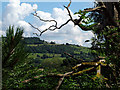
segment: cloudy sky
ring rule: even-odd
[[[33,37],[37,36],[32,33],[38,33],[39,35],[39,32],[31,27],[28,23],[29,22],[36,26],[37,27],[41,30],[43,30],[49,27],[52,23],[47,23],[43,22],[31,15],[34,11],[34,9],[37,9],[37,12],[40,17],[44,19],[51,20],[53,19],[57,21],[59,26],[65,22],[69,19],[68,13],[64,7],[62,6],[64,5],[68,6],[67,5],[69,2],[69,0],[65,0],[68,2],[20,2],[20,0],[9,0],[9,2],[2,2],[0,5],[2,8],[0,11],[1,13],[2,11],[2,15],[0,15],[0,26],[2,26],[2,28],[0,28],[0,35],[5,35],[5,31],[9,25],[14,25],[15,27],[20,26],[24,28],[24,36],[28,37],[32,36]],[[86,46],[90,46],[90,44],[89,43],[85,43],[84,41],[90,39],[92,36],[93,38],[93,33],[89,31],[89,32],[82,31],[78,26],[73,26],[75,25],[71,22],[70,21],[67,25],[58,30],[58,29],[54,31],[48,31],[44,33],[43,34],[40,38],[47,41],[54,41],[57,43],[68,43],[81,45]],[[78,18],[77,15],[75,15],[73,14],[79,10],[80,9],[84,10],[82,9],[93,7],[93,3],[91,2],[72,2],[72,3],[69,9],[70,9],[71,13],[73,17],[74,18]]]

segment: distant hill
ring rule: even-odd
[[[70,43],[62,44],[55,44],[55,42],[51,42],[49,43],[43,40],[38,39],[40,38],[34,37],[26,37],[25,36],[24,41],[26,45],[26,49],[27,48],[29,53],[35,53],[46,54],[44,53],[49,54],[56,54],[60,56],[61,57],[69,57],[63,53],[66,52],[72,55],[76,58],[80,58],[87,61],[93,60],[96,56],[94,53],[92,53],[90,49],[86,47],[83,47],[78,45],[68,44]],[[46,57],[47,59],[47,56]]]

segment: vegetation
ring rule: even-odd
[[[58,24],[50,26],[55,29],[59,29],[65,25],[71,20],[74,24],[79,26],[82,30],[86,31],[91,30],[93,31],[95,35],[96,36],[92,38],[92,47],[90,48],[86,48],[81,46],[69,44],[70,43],[66,43],[66,45],[62,44],[55,44],[55,42],[51,42],[49,43],[45,41],[38,38],[33,37],[31,38],[25,38],[22,40],[23,29],[19,28],[18,27],[14,36],[14,28],[10,26],[6,33],[6,38],[3,37],[2,47],[3,53],[3,59],[2,57],[3,65],[3,89],[11,89],[15,88],[20,89],[26,89],[30,88],[31,89],[35,87],[39,90],[40,88],[47,89],[57,89],[55,90],[62,89],[71,89],[94,88],[117,88],[117,90],[120,86],[119,84],[120,82],[120,66],[119,68],[120,60],[119,61],[120,53],[120,31],[119,33],[120,27],[120,2],[99,2],[95,3],[95,7],[93,8],[89,8],[85,9],[82,11],[80,10],[74,14],[79,14],[81,17],[78,19],[73,19],[68,8],[70,7],[71,1],[67,7],[65,6],[69,14],[70,18],[67,22],[59,27],[55,26]],[[40,31],[40,35],[44,32],[48,30],[47,28],[45,31]],[[34,16],[37,16],[37,13],[35,12]],[[26,50],[28,50],[29,56],[26,52]],[[34,28],[34,27],[31,23],[30,25]],[[85,41],[89,43],[90,40]],[[23,45],[24,43],[25,47],[23,49]],[[45,21],[47,20],[44,20],[40,19],[40,20]],[[55,20],[51,20],[54,21],[57,23]]]
[[[111,68],[113,72],[113,74],[115,78],[116,79],[110,78],[108,82],[110,88],[115,87],[119,87],[120,75],[120,66],[119,68],[120,60],[119,61],[120,53],[120,45],[119,47],[120,40],[119,38],[120,34],[119,29],[120,31],[120,21],[119,23],[120,17],[120,3],[119,1],[117,2],[98,2],[95,4],[95,8],[93,9],[85,9],[85,10],[81,12],[80,10],[78,13],[78,14],[82,14],[84,13],[86,14],[88,12],[92,12],[86,17],[85,15],[85,19],[86,18],[90,17],[89,18],[93,19],[94,23],[94,24],[90,24],[94,27],[92,27],[85,25],[79,24],[79,27],[84,26],[86,27],[82,30],[90,30],[90,29],[94,32],[96,37],[93,38],[92,47],[91,49],[93,49],[97,51],[98,53],[98,55],[103,56],[105,57],[107,65],[108,64],[112,64],[113,66]],[[95,28],[93,25],[95,24]]]
[[[56,24],[51,26],[44,30],[43,31],[39,30],[40,31],[40,35],[42,35],[45,31],[49,30],[53,31],[56,29],[59,29],[65,25],[69,22],[72,21],[74,24],[75,25],[79,26],[82,30],[87,31],[91,30],[94,32],[95,36],[95,37],[92,38],[92,45],[91,49],[95,51],[98,55],[99,56],[105,57],[106,63],[107,64],[103,64],[104,67],[108,66],[107,69],[109,73],[104,76],[109,76],[108,81],[102,81],[106,83],[106,88],[117,88],[119,87],[120,79],[120,68],[119,66],[120,62],[119,57],[120,59],[120,44],[119,46],[120,40],[119,38],[120,34],[119,32],[120,28],[120,1],[118,0],[118,2],[96,2],[94,8],[87,8],[82,11],[80,10],[74,14],[79,14],[80,17],[77,19],[73,19],[71,14],[69,10],[69,7],[71,3],[71,0],[67,7],[65,6],[64,6],[68,12],[70,19],[63,24],[59,27],[57,26],[57,21],[53,20],[49,20],[49,22],[52,21],[54,21]],[[101,68],[102,62],[98,63],[98,62],[96,63],[101,64],[95,69],[100,71],[97,72],[100,72],[101,70]],[[101,79],[101,73],[95,75]],[[33,15],[39,18],[41,18],[37,15],[36,11]],[[59,84],[60,87],[62,80],[63,82],[64,77],[63,77]],[[29,24],[34,28],[36,28],[30,22]],[[89,63],[83,63],[85,64],[92,65]],[[101,81],[102,85],[100,87],[104,86],[104,85]],[[47,22],[45,20],[41,19],[40,20]],[[87,40],[86,42],[90,41],[91,40]],[[53,27],[54,29],[52,29]]]
[[[24,38],[22,37],[23,31],[23,29],[18,27],[14,35],[14,27],[12,26],[13,27],[10,26],[6,32],[6,37],[2,37],[2,50],[3,54],[2,57],[3,69],[2,67],[3,75],[3,90],[17,88],[26,88],[30,87],[31,88],[35,86],[39,88],[43,88],[48,87],[51,89],[56,87],[59,79],[59,77],[56,77],[55,80],[54,79],[48,76],[49,77],[35,79],[36,76],[43,75],[47,75],[47,73],[63,73],[67,71],[71,70],[71,66],[76,65],[72,62],[77,63],[75,64],[79,63],[79,60],[76,60],[72,59],[65,54],[64,52],[71,52],[71,54],[73,54],[75,58],[79,58],[80,57],[85,60],[90,60],[95,58],[89,49],[87,48],[76,45],[68,44],[67,45],[61,44],[49,43],[36,37],[32,37]],[[34,80],[30,80],[31,81],[25,84],[21,82],[24,82],[26,80],[28,80],[28,82],[30,78]],[[53,83],[49,83],[49,82],[54,80],[54,85]],[[37,84],[38,81],[42,81],[41,83]],[[86,58],[82,57],[87,54]],[[35,85],[32,83],[37,83]],[[44,67],[44,72],[43,70]],[[69,67],[68,65],[69,63]]]
[[[6,37],[2,37],[2,89],[5,90],[3,89],[7,90],[11,88],[14,88],[18,86],[17,84],[23,79],[21,78],[25,78],[26,76],[24,75],[28,74],[29,70],[33,70],[28,68],[31,66],[25,64],[29,63],[29,61],[27,59],[28,54],[26,50],[25,51],[25,46],[23,41],[21,41],[22,39],[23,29],[18,27],[16,30],[15,35],[14,32],[14,27],[9,26],[9,27],[6,32]],[[27,73],[25,69],[27,69],[28,72]]]

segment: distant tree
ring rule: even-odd
[[[55,42],[51,41],[50,44],[55,44]]]
[[[66,43],[66,45],[71,45],[68,43]]]

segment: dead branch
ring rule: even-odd
[[[71,68],[74,69],[75,69],[81,66],[83,64],[78,64],[75,66]]]
[[[68,12],[68,14],[70,18],[70,19],[73,23],[74,21],[68,8],[69,7],[64,6]]]
[[[67,7],[68,8],[69,8],[71,4],[71,0],[70,1],[70,2]]]
[[[69,75],[73,73],[73,71],[69,72],[68,72],[63,75],[63,77],[59,79],[58,86],[54,89],[57,90],[58,90],[62,83],[65,77],[65,76]]]
[[[45,20],[41,18],[41,17],[37,15],[37,12],[33,13],[30,13],[33,15],[37,17],[40,21],[47,22],[55,22],[55,26],[57,26],[57,22],[54,20]]]
[[[79,75],[85,72],[89,71],[93,69],[95,69],[95,67],[91,67],[91,68],[86,69],[72,74],[74,76]]]
[[[75,24],[73,25],[78,25],[82,30],[87,31],[91,30],[92,28],[88,27],[90,26],[87,27],[86,25],[86,27],[82,25],[81,20],[82,22],[82,18],[81,17],[78,19],[73,19],[69,9],[65,6],[64,6],[68,12],[69,18],[70,16],[70,21],[71,21]],[[81,12],[85,12],[87,11],[83,11]],[[85,15],[85,14],[84,13],[84,15]],[[94,24],[94,26],[95,26],[95,25]]]
[[[65,6],[64,6],[68,11],[70,18],[69,20],[68,20],[64,23],[58,27],[57,24],[58,24],[56,20],[45,20],[43,19],[39,16],[38,15],[36,11],[34,12],[36,13],[30,13],[34,16],[37,17],[40,21],[47,22],[52,22],[56,23],[50,26],[46,29],[42,31],[41,30],[30,23],[28,24],[31,26],[35,29],[39,31],[40,33],[40,35],[36,34],[38,33],[32,33],[35,34],[38,36],[39,36],[43,35],[41,34],[49,30],[52,31],[57,30],[55,29],[60,29],[64,26],[70,22],[68,21],[74,21],[72,18],[72,17],[68,8],[69,8],[71,4],[71,0],[70,1],[70,2],[67,7]]]
[[[70,18],[71,19],[69,19],[64,23],[59,26],[58,27],[58,22],[55,20],[45,20],[43,19],[39,16],[38,15],[36,11],[34,11],[36,12],[31,14],[33,15],[39,19],[40,21],[47,22],[52,22],[56,23],[50,26],[44,30],[41,30],[33,25],[34,24],[29,23],[29,25],[33,27],[35,29],[39,31],[41,33],[39,35],[36,33],[32,33],[35,34],[38,36],[40,36],[45,32],[49,30],[52,31],[53,31],[57,29],[60,29],[71,21],[75,24],[73,25],[77,25],[82,29],[86,31],[90,30],[90,28],[86,27],[80,25],[82,20],[81,16],[79,19],[74,19],[76,20],[73,19],[69,9],[68,8],[71,4],[71,0],[70,1],[70,2],[67,7],[65,6],[64,6],[66,9]]]
[[[40,21],[49,22],[54,22],[56,23],[50,26],[46,29],[42,31],[41,30],[30,23],[28,24],[30,25],[35,29],[39,31],[40,33],[40,35],[41,37],[42,33],[46,32],[48,30],[53,31],[57,29],[60,29],[64,26],[69,23],[70,20],[71,22],[71,19],[68,20],[63,24],[58,27],[57,25],[57,21],[53,20],[45,20],[41,18],[39,18],[41,17],[37,15],[37,13],[33,14],[31,14],[37,17],[37,19],[38,17]],[[36,34],[38,37],[38,34],[37,33],[33,33]]]
[[[39,75],[29,79],[22,81],[22,83],[26,83],[34,79],[41,78],[50,77],[63,78],[63,76],[66,77],[70,77],[68,75],[72,74],[74,72],[72,71],[70,72],[68,72],[64,74],[59,74],[53,73],[49,73],[46,75]]]
[[[105,8],[107,7],[103,6],[105,5],[93,8],[87,8],[82,11],[83,12],[91,12],[96,11],[100,11]]]
[[[37,29],[40,33],[41,31],[41,30],[30,23],[27,24],[29,24],[35,29]]]

